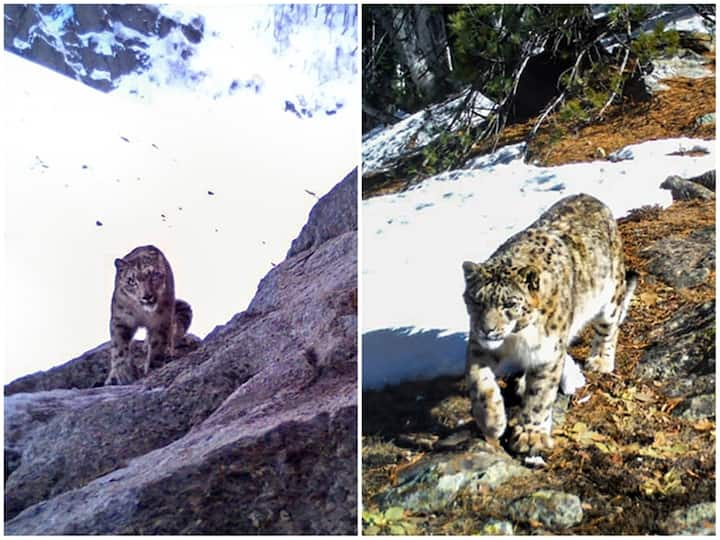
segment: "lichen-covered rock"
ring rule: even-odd
[[[356,402],[357,230],[349,224],[276,266],[259,286],[256,305],[214,330],[198,347],[129,386],[90,388],[101,378],[102,347],[75,360],[71,367],[33,376],[5,398],[5,445],[6,451],[5,534],[354,534],[356,530],[357,442],[357,407]],[[78,387],[59,388],[64,381]]]
[[[510,503],[509,508],[510,517],[515,521],[524,522],[539,522],[549,528],[557,531],[571,527],[580,523],[584,517],[580,499],[575,495],[553,490],[540,490],[530,495],[520,498]]]
[[[660,187],[671,191],[672,197],[674,201],[695,199],[708,200],[715,198],[714,191],[698,183],[693,182],[676,175],[666,177]]]
[[[694,377],[714,374],[715,368],[715,301],[699,304],[689,305],[681,309],[672,317],[657,328],[651,337],[655,341],[644,352],[636,369],[637,374],[647,379],[673,381],[681,378],[687,380]]]
[[[475,490],[482,486],[494,488],[516,476],[527,474],[529,470],[521,466],[506,454],[499,452],[483,441],[479,441],[473,449],[465,452],[436,456],[421,461],[403,470],[398,476],[397,485],[376,496],[374,500],[382,507],[399,506],[413,512],[431,512],[441,510],[453,501],[459,492],[466,488]]]
[[[514,534],[514,531],[512,523],[504,520],[490,519],[481,525],[479,531],[478,531],[480,535],[499,536],[505,535],[509,536]]]
[[[667,238],[661,239],[642,251],[641,255],[648,259],[647,270],[670,285],[677,288],[691,288],[706,282],[711,272],[715,267],[715,228],[709,227],[694,232],[686,238]]]
[[[685,401],[681,402],[673,411],[674,415],[688,420],[715,417],[715,301],[702,304],[690,305],[683,308],[671,318],[657,328],[652,337],[656,341],[648,347],[642,356],[636,368],[636,373],[640,376],[660,384],[661,391],[671,398],[686,397]]]
[[[687,508],[674,511],[661,523],[661,529],[665,534],[672,535],[715,535],[716,507],[715,502],[707,502],[693,505]]]
[[[698,395],[689,398],[683,402],[673,410],[673,415],[686,420],[697,420],[705,418],[711,418],[715,416],[715,396],[713,392],[708,394]]]
[[[653,71],[645,77],[646,84],[649,91],[654,94],[660,91],[667,90],[667,85],[663,84],[662,79],[668,79],[678,77],[682,77],[696,79],[710,77],[714,76],[710,68],[711,60],[689,49],[681,49],[674,56],[667,58],[653,59]]]
[[[714,192],[716,191],[716,173],[715,168],[695,177],[689,178],[688,180],[695,183],[700,185]],[[711,117],[713,124],[715,121],[715,114],[713,113],[709,115],[705,115],[700,119],[707,117]]]

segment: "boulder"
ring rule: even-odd
[[[531,472],[512,459],[509,455],[481,440],[476,443],[473,448],[468,451],[431,456],[399,472],[396,485],[378,495],[374,501],[382,508],[397,506],[413,512],[434,512],[441,511],[450,504],[463,489],[478,489],[481,485],[493,489],[514,477]]]
[[[714,199],[715,195],[715,171],[713,170],[691,179],[685,179],[676,175],[669,176],[659,187],[670,190],[674,201],[696,199],[707,200]]]
[[[715,268],[715,232],[714,227],[707,227],[692,233],[686,237],[672,237],[660,239],[642,251],[641,256],[648,259],[647,271],[673,287],[678,288],[689,288],[698,286],[706,282],[710,274]]]
[[[329,232],[303,250],[296,251],[264,278],[250,307],[210,333],[197,347],[130,386],[97,387],[106,369],[107,345],[99,347],[54,370],[11,383],[5,389],[5,534],[354,534],[356,530],[357,442],[357,358],[356,335],[357,307],[357,233],[354,221],[339,227],[322,223],[323,211],[316,211],[316,228]],[[331,216],[355,210],[343,194],[355,177],[351,175],[319,202]]]
[[[662,522],[661,529],[663,534],[674,535],[703,535],[714,536],[716,532],[715,525],[715,502],[705,502],[690,506],[686,508],[674,511]]]
[[[687,398],[672,412],[677,416],[690,420],[695,420],[715,416],[715,301],[702,304],[689,305],[682,308],[672,317],[657,328],[651,338],[655,340],[644,352],[636,368],[636,374],[643,378],[661,383],[661,389],[669,397],[682,397]]]
[[[539,522],[553,530],[559,530],[566,529],[580,523],[584,517],[580,499],[575,495],[554,490],[544,489],[518,499],[510,503],[509,512],[512,519],[517,522]]]

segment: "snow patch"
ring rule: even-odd
[[[436,139],[443,133],[455,130],[466,124],[477,125],[483,120],[494,106],[493,102],[479,93],[467,90],[458,96],[413,114],[385,129],[363,137],[363,174],[367,175],[382,171],[390,165],[400,156],[420,149]]]

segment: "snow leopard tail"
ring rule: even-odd
[[[180,338],[186,334],[192,321],[193,313],[190,304],[185,301],[180,299],[176,299],[175,304],[175,315],[176,337]]]

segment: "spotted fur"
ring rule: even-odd
[[[192,319],[192,310],[187,302],[175,298],[173,273],[168,262],[160,250],[153,246],[142,246],[135,249],[121,259],[115,259],[116,272],[114,293],[112,299],[110,329],[112,345],[111,350],[111,368],[105,384],[128,384],[148,373],[149,369],[161,365],[174,354],[174,345],[186,334]],[[147,353],[141,369],[137,367],[130,355],[130,343],[139,326],[147,329],[146,349]]]
[[[473,416],[487,439],[499,439],[510,425],[508,445],[515,453],[537,455],[552,447],[551,428],[551,408],[556,396],[566,354],[571,339],[590,323],[594,331],[590,355],[585,364],[586,369],[603,372],[613,371],[619,327],[624,318],[636,285],[636,275],[626,274],[621,240],[616,223],[607,207],[595,198],[582,194],[563,199],[550,208],[535,222],[500,246],[486,262],[479,264],[467,261],[463,263],[466,286],[464,298],[470,318],[470,326],[466,366],[466,377],[471,399]],[[495,374],[507,371],[508,364],[525,372],[523,403],[517,415],[508,421]]]

